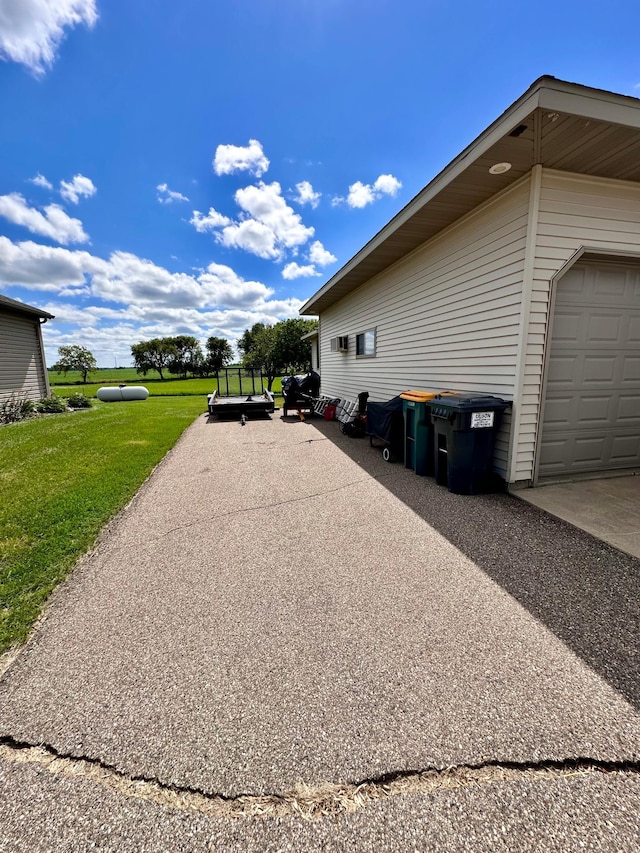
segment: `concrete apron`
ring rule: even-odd
[[[605,819],[617,810],[629,815],[636,800],[640,736],[638,665],[638,563],[510,495],[458,496],[398,465],[387,464],[369,442],[342,437],[335,423],[286,421],[276,415],[272,420],[222,423],[197,420],[53,598],[39,630],[0,681],[0,736],[6,759],[31,747],[33,761],[85,762],[103,778],[117,777],[132,797],[143,779],[177,797],[222,795],[232,807],[246,808],[242,796],[279,796],[304,784],[307,797],[321,796],[323,786],[371,784],[380,795],[409,774],[514,773],[523,783],[550,768],[573,776],[584,765],[612,773],[597,777],[609,796],[590,794],[579,814]],[[541,778],[530,798],[541,805],[550,789]],[[562,784],[563,811],[578,802],[570,786]],[[410,826],[414,808],[396,818]]]
[[[523,489],[512,492],[515,496],[546,511],[568,522],[630,555],[640,558],[640,476],[633,474],[544,485],[531,489]]]

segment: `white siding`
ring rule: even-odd
[[[13,313],[0,310],[0,400],[8,399],[13,393],[24,394],[33,399],[38,399],[48,394],[40,343],[38,319],[25,317]]]
[[[369,391],[371,400],[386,400],[409,388],[487,392],[513,400],[518,352],[518,342],[529,196],[529,178],[503,192],[322,313],[321,356],[322,392],[328,394],[355,398],[360,391]],[[495,464],[502,477],[507,475],[510,420],[508,415],[498,437]],[[376,357],[355,358],[355,334],[376,328]],[[340,335],[349,335],[349,353],[330,352],[330,339]]]
[[[542,404],[545,345],[552,294],[552,279],[583,250],[616,256],[638,256],[640,252],[640,186],[634,183],[594,178],[543,169],[536,234],[532,295],[527,342],[525,376],[521,402],[522,424],[517,439],[515,480],[531,480],[534,475],[536,440]]]

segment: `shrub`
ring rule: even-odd
[[[65,400],[68,408],[75,409],[85,409],[91,407],[91,403],[88,397],[81,393],[75,393],[71,395]]]
[[[12,394],[8,399],[0,403],[0,424],[6,424],[20,421],[26,418],[34,412],[35,406],[34,402],[23,395]]]
[[[35,411],[39,413],[57,413],[66,411],[66,403],[64,399],[57,397],[54,393],[49,397],[41,398],[35,405]]]

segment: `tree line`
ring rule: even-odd
[[[317,328],[317,321],[295,318],[272,324],[257,323],[243,333],[237,343],[242,366],[247,369],[261,370],[270,391],[275,376],[307,372],[311,367],[311,344],[302,337]],[[162,381],[167,373],[187,379],[188,375],[203,377],[213,375],[233,361],[234,353],[229,341],[224,338],[212,336],[207,339],[204,352],[196,336],[179,335],[142,341],[131,346],[132,359],[138,373],[145,376],[151,370],[157,371]],[[88,349],[77,345],[58,348],[59,360],[51,369],[65,374],[70,370],[79,370],[83,375],[83,382],[87,382],[87,374],[97,369],[96,360]]]

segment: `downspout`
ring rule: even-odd
[[[522,422],[522,400],[527,362],[528,341],[535,266],[535,258],[542,172],[542,165],[538,163],[532,167],[531,175],[523,276],[522,296],[517,359],[517,371],[515,380],[508,480],[509,484],[517,481],[517,461],[520,433]],[[532,471],[529,480],[534,476]]]
[[[46,361],[41,327],[47,322],[47,318],[40,318],[38,324],[37,330],[40,349],[41,362],[44,378],[45,390],[46,392],[44,396],[49,397],[51,396],[51,391],[48,377],[48,373]]]

